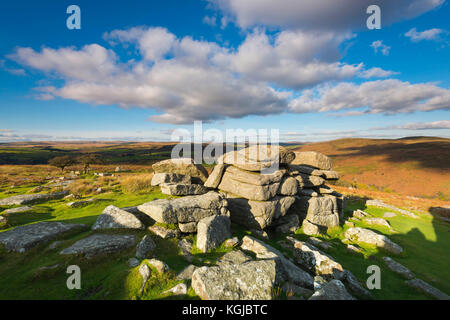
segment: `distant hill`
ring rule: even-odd
[[[340,139],[331,141],[305,144],[295,149],[297,151],[318,151],[330,156],[333,160],[334,167],[341,175],[340,184],[348,186],[352,185],[361,189],[378,190],[386,192],[396,192],[401,194],[422,197],[435,197],[444,200],[450,200],[450,139],[430,137],[410,137],[412,138],[392,139]]]

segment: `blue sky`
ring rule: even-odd
[[[148,1],[17,1],[0,3],[0,142],[32,140],[170,140],[170,132],[177,128],[191,129],[194,120],[204,120],[204,128],[278,129],[283,141],[314,141],[350,137],[392,138],[422,135],[450,137],[450,10],[448,2],[443,0],[400,0],[393,4],[386,0],[374,1],[327,0],[317,1],[270,0]],[[369,31],[365,26],[367,4],[377,4],[381,7],[382,29]],[[73,3],[81,8],[81,30],[69,30],[66,26],[66,8]]]

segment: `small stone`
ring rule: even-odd
[[[353,222],[349,221],[345,221],[345,225],[350,227],[354,227],[355,225]]]
[[[237,237],[232,237],[234,238],[227,239],[225,242],[225,246],[228,247],[234,247],[239,245],[239,238]]]
[[[156,259],[147,259],[146,262],[152,266],[161,274],[162,274],[169,270],[169,268],[167,265],[167,264],[160,260]]]
[[[371,293],[360,284],[358,280],[350,271],[346,270],[345,271],[345,275],[343,281],[346,286],[349,290],[351,292],[359,297],[367,298],[371,298]]]
[[[357,253],[360,254],[362,253],[361,249],[357,246],[356,245],[348,244],[346,248],[347,248],[347,250],[353,253]]]
[[[139,265],[140,263],[141,262],[137,259],[135,258],[132,258],[128,259],[127,263],[130,268],[133,268]]]
[[[355,300],[355,298],[348,293],[344,285],[341,281],[337,280],[332,280],[324,285],[309,298],[309,300]]]
[[[371,215],[363,211],[358,209],[358,210],[353,211],[353,217],[359,218],[361,219],[367,216],[369,216]]]
[[[192,276],[192,275],[197,268],[195,265],[190,264],[177,275],[177,280],[191,280]]]
[[[198,223],[197,228],[197,246],[202,252],[206,252],[217,247],[224,241],[231,236],[230,229],[231,222],[229,216],[212,216],[210,217],[204,218]]]
[[[191,253],[193,245],[193,244],[190,240],[186,239],[183,239],[178,242],[178,245],[181,251],[181,253],[185,258],[187,261],[192,262],[193,258],[192,254]]]
[[[186,233],[194,233],[197,231],[197,227],[198,223],[196,222],[192,222],[188,223],[179,223],[178,226],[181,232]]]
[[[178,230],[169,229],[158,225],[155,225],[150,227],[147,229],[151,231],[154,233],[158,236],[164,239],[168,239],[181,236],[180,235],[180,231]]]
[[[140,294],[141,296],[143,292],[146,284],[151,274],[151,271],[147,264],[143,263],[139,268],[139,274],[141,275],[142,279],[142,285],[140,290]]]
[[[156,248],[156,244],[155,243],[149,235],[145,235],[139,243],[136,248],[136,257],[140,259],[144,259],[148,257],[152,251]]]
[[[176,295],[183,295],[187,294],[187,288],[186,284],[182,283],[179,284],[168,290],[163,292],[164,293],[172,293]]]

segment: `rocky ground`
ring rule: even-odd
[[[69,185],[87,177],[75,172],[68,177],[32,188],[38,192],[26,194],[25,187],[17,190],[22,194],[11,194],[12,188],[0,192],[0,298],[135,299],[173,298],[182,299],[309,299],[313,300],[394,299],[449,299],[450,279],[446,272],[449,228],[448,222],[434,219],[431,215],[394,206],[376,199],[358,199],[333,190],[331,183],[340,177],[333,169],[331,160],[323,154],[312,152],[295,153],[283,148],[267,150],[262,157],[260,149],[253,147],[221,156],[211,172],[189,159],[166,160],[153,164],[152,190],[141,193],[124,194],[114,186],[114,179],[120,176],[120,167],[113,173],[95,173],[91,178],[95,180],[109,176],[109,191],[97,190],[87,198],[71,193]],[[67,266],[77,264],[82,269],[82,290],[67,290]],[[382,271],[381,289],[369,290],[366,285],[367,269],[371,265],[378,265]]]

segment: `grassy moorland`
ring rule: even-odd
[[[450,201],[450,138],[417,137],[415,138],[391,139],[342,139],[324,142],[306,144],[297,148],[298,151],[306,151],[310,150],[324,153],[332,158],[334,167],[340,174],[341,178],[338,182],[344,186],[351,186],[361,189],[391,193],[396,193],[406,196],[413,196],[425,198],[434,198]]]
[[[33,205],[33,212],[7,214],[8,225],[0,226],[0,232],[19,226],[42,221],[62,221],[70,223],[81,223],[91,226],[105,207],[112,204],[121,207],[137,205],[155,199],[168,197],[160,192],[159,188],[150,186],[152,172],[150,164],[167,157],[170,152],[164,145],[154,144],[152,151],[141,149],[132,144],[94,144],[70,144],[55,146],[30,145],[22,146],[0,146],[9,150],[9,155],[5,156],[2,149],[0,159],[18,159],[23,162],[22,154],[28,154],[29,158],[42,164],[10,164],[0,165],[0,199],[20,194],[56,192],[60,187],[51,186],[64,174],[67,178],[72,170],[82,170],[78,165],[70,167],[63,173],[58,169],[45,165],[44,157],[91,152],[98,153],[109,161],[103,165],[92,165],[91,174],[82,174],[68,187],[71,193],[82,199],[96,198],[95,202],[81,208],[69,208],[66,204],[74,199],[55,200]],[[153,256],[169,264],[170,271],[161,275],[154,269],[142,295],[138,292],[142,283],[137,267],[131,269],[126,262],[135,255],[133,250],[87,260],[79,256],[69,257],[59,255],[60,250],[95,232],[87,231],[62,237],[59,248],[49,249],[49,243],[30,250],[27,254],[9,253],[0,247],[0,299],[198,299],[191,287],[186,296],[176,297],[163,292],[181,281],[176,279],[176,274],[190,263],[182,256],[175,239],[164,240],[147,231],[113,231],[131,233],[141,236],[148,233],[158,245]],[[351,141],[339,140],[325,144],[304,145],[301,150],[317,150],[332,156],[336,169],[342,174],[344,182],[357,177],[359,183],[350,189],[345,186],[334,186],[339,191],[352,197],[345,211],[346,218],[355,209],[362,209],[376,217],[381,217],[388,210],[376,207],[366,207],[364,199],[376,198],[418,214],[418,219],[400,215],[387,219],[396,233],[384,227],[368,225],[361,221],[354,224],[384,234],[403,247],[404,253],[393,258],[412,270],[415,276],[450,294],[450,282],[448,248],[450,241],[450,224],[428,213],[430,207],[448,205],[448,200],[437,197],[420,198],[404,195],[408,188],[397,190],[391,182],[390,189],[362,185],[366,176],[384,168],[387,181],[395,181],[393,177],[408,166],[409,174],[402,175],[406,185],[413,183],[416,176],[422,177],[423,189],[438,190],[445,195],[448,189],[436,187],[445,185],[441,178],[434,180],[426,177],[429,172],[440,172],[443,177],[448,176],[447,164],[441,163],[442,168],[437,168],[438,162],[434,161],[427,169],[426,164],[412,168],[407,165],[410,160],[406,159],[400,169],[394,166],[388,167],[386,156],[379,160],[375,154],[363,155],[354,148],[368,148],[363,146],[353,147],[352,151],[345,151]],[[320,237],[334,246],[325,251],[353,273],[364,284],[368,276],[366,270],[369,265],[378,265],[382,271],[381,290],[372,290],[374,299],[426,299],[430,298],[405,285],[404,279],[387,268],[381,257],[391,254],[372,246],[361,244],[362,254],[351,254],[341,241],[347,226],[343,224]],[[194,257],[193,263],[198,266],[214,264],[217,259],[231,249],[222,246],[208,253],[202,253],[195,247],[195,236],[188,236],[194,243],[192,253]],[[82,290],[68,290],[66,286],[66,267],[72,264],[80,265],[82,272]],[[269,233],[269,243],[287,255],[293,255],[280,244],[284,236]],[[113,172],[118,164],[126,171],[106,177],[94,176],[93,172]],[[232,234],[241,237],[249,232],[236,225],[232,225]],[[304,241],[308,238],[300,228],[294,236]],[[277,291],[275,297],[281,299],[287,298],[288,293]],[[0,207],[0,216],[7,209],[15,206]],[[437,141],[441,149],[445,145],[448,141]],[[400,140],[399,144],[416,144]],[[352,162],[356,169],[348,169]],[[382,179],[375,183],[384,183]]]

